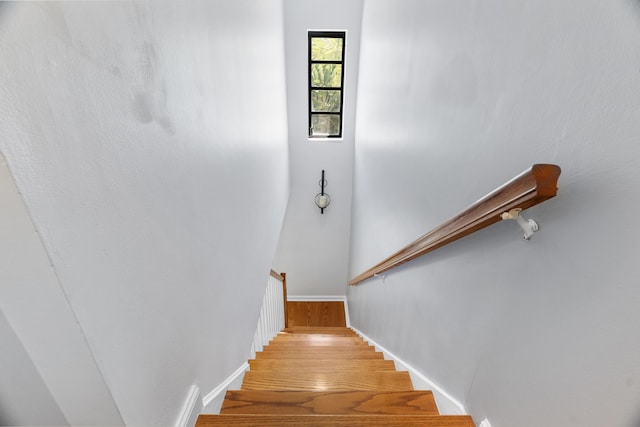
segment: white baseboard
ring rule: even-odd
[[[414,385],[414,389],[418,390],[425,389],[432,390],[440,413],[444,415],[467,415],[467,412],[462,404],[445,391],[439,386],[414,368],[380,345],[352,326],[350,327],[364,339],[376,347],[376,349],[384,353],[385,359],[389,359],[394,360],[397,370],[405,370],[409,372]]]
[[[249,369],[249,365],[246,361],[233,373],[203,398],[203,407],[206,408],[208,413],[215,413],[219,412],[219,408],[210,408],[210,406],[215,399],[221,402],[224,397],[224,395],[231,384],[237,381],[242,379],[243,373]]]
[[[203,411],[203,403],[200,394],[199,387],[193,385],[190,389],[178,419],[175,424],[175,427],[192,427],[195,425],[198,415]]]

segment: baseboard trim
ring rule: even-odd
[[[301,295],[303,296],[293,295],[287,295],[287,301],[296,302],[346,302],[346,296],[334,295],[325,295],[309,296]]]
[[[384,353],[385,357],[394,360],[397,370],[406,370],[410,372],[412,378],[416,378],[426,384],[433,392],[437,402],[439,401],[439,406],[445,406],[441,403],[446,402],[448,410],[444,410],[440,408],[441,412],[448,415],[467,415],[467,412],[463,405],[449,394],[443,389],[420,372],[407,363],[402,360],[385,348],[373,340],[357,329],[352,326],[350,327],[364,339]]]
[[[231,383],[236,380],[239,376],[244,374],[245,371],[249,369],[249,363],[245,362],[233,373],[203,398],[203,406],[206,407],[216,398],[221,394],[224,393]]]
[[[193,427],[199,414],[201,413],[203,408],[202,404],[202,400],[200,396],[200,390],[198,386],[193,385],[190,389],[178,419],[175,424],[175,427]]]

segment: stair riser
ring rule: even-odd
[[[327,414],[352,414],[356,415],[377,414],[396,414],[439,415],[432,393],[428,391],[394,392],[366,391],[331,392],[282,392],[248,391],[227,391],[221,413],[226,414],[305,414],[310,415]]]

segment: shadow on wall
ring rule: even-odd
[[[9,13],[11,12],[11,8],[14,7],[12,3],[13,2],[0,2],[0,24],[1,24],[6,20],[8,20]]]
[[[631,14],[637,18],[638,24],[640,27],[640,0],[631,0],[627,3],[629,3],[629,7]],[[640,423],[637,423],[638,426],[640,426]],[[2,10],[0,7],[0,11]]]

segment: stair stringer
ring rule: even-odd
[[[240,389],[243,380],[244,374],[250,368],[248,362],[244,362],[239,368],[203,398],[203,405],[204,409],[201,413],[219,414],[226,391],[229,389]]]
[[[409,372],[415,390],[432,390],[439,412],[443,415],[468,415],[464,405],[448,393],[442,388],[413,367],[379,344],[351,325],[350,326],[351,329],[376,348],[376,351],[382,352],[385,359],[394,361],[397,370],[402,371],[404,370]]]

